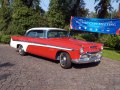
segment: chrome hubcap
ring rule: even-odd
[[[63,67],[66,63],[67,57],[64,55],[60,57],[60,62]]]
[[[23,47],[21,45],[19,48],[19,52],[21,55],[23,51]]]

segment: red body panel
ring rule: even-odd
[[[58,51],[64,51],[69,53],[71,58],[72,59],[76,59],[80,58],[80,48],[83,47],[84,49],[84,53],[89,52],[97,52],[101,51],[101,48],[102,44],[90,42],[83,41],[70,38],[47,38],[49,39],[45,38],[35,38],[20,36],[14,36],[12,38],[14,41],[18,41],[30,43],[41,44],[45,46],[28,45],[26,52],[27,52],[37,55],[45,57],[56,60],[56,55]],[[60,47],[58,48],[44,47],[46,46],[47,45],[49,45],[55,47]],[[60,49],[61,48],[71,49],[72,50],[68,50]]]
[[[29,45],[27,49],[27,53],[28,52],[32,54],[33,54],[44,57],[49,58],[55,60],[55,57],[58,50],[56,49],[49,48],[47,47],[37,46]]]

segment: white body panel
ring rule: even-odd
[[[11,47],[16,48],[17,48],[17,45],[22,45],[25,52],[26,52],[28,45],[31,45],[29,43],[25,42],[17,41],[13,41],[11,38],[10,45]]]
[[[11,38],[10,46],[14,48],[17,48],[17,45],[22,45],[25,52],[26,52],[27,48],[29,45],[40,46],[45,47],[58,49],[63,50],[70,50],[70,51],[74,49],[60,47],[48,45],[39,44],[26,42],[18,41],[13,41]]]

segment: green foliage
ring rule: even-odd
[[[10,22],[11,22],[11,11],[10,7],[4,6],[3,5],[1,9],[0,7],[0,31],[6,31],[8,27]]]
[[[108,15],[108,10],[110,10],[111,12],[112,8],[112,7],[110,3],[111,0],[95,0],[96,2],[99,1],[95,8],[95,10],[96,10],[98,14],[98,18],[106,18]]]
[[[111,4],[111,2],[115,2],[113,1],[117,2],[120,1],[120,0],[95,0],[96,3],[97,1],[97,6],[96,4],[95,9],[98,15],[96,16],[99,18],[107,18],[109,15],[109,11],[110,13],[113,9],[113,8]]]
[[[59,3],[60,0],[51,0],[50,4],[49,13],[48,11],[48,16],[49,26],[52,27],[58,27],[63,28],[65,25],[65,14],[63,14],[62,9],[60,6],[62,3]]]
[[[119,44],[120,40],[120,36],[110,35],[103,35],[103,37],[102,35],[98,41],[102,43],[106,46],[113,48],[119,49],[120,51],[120,42]]]
[[[10,35],[2,35],[0,38],[1,43],[3,43],[8,44],[10,41],[10,37],[11,39]]]
[[[97,39],[93,33],[86,33],[88,34],[83,34],[82,36],[85,40],[89,41],[93,41],[93,42],[97,40]]]
[[[119,44],[120,40],[120,36],[112,35],[101,35],[99,38],[99,39],[95,37],[95,35],[91,33],[84,33],[80,34],[74,35],[72,37],[77,39],[84,40],[88,41],[97,42],[104,44],[104,46],[105,46],[117,49],[118,50],[120,50],[120,42]]]
[[[7,29],[12,32],[8,32],[11,34],[22,34],[29,28],[33,27],[38,26],[39,22],[40,16],[38,13],[34,13],[36,12],[32,9],[24,6],[22,7],[21,7],[15,10],[12,16],[12,20],[13,19],[9,28]]]
[[[83,35],[80,34],[76,35],[71,36],[76,39],[82,40],[86,40],[81,36]]]
[[[82,40],[91,41],[96,41],[97,39],[94,34],[90,33],[85,33],[83,34],[73,35],[73,39],[74,38]]]
[[[71,0],[50,0],[49,10],[48,12],[48,16],[49,26],[52,27],[58,27],[62,28],[66,26],[70,23],[70,17],[72,16],[76,16],[85,17],[87,15],[88,11],[88,10],[84,8],[85,4],[83,0],[73,0],[75,1]]]
[[[70,25],[67,25],[63,28],[66,30],[70,31]]]
[[[28,0],[30,1],[26,0],[28,1],[24,0],[14,0],[14,2],[13,0],[9,6],[5,4],[2,4],[2,7],[0,9],[0,31],[3,31],[5,35],[6,34],[10,35],[17,34],[23,35],[26,30],[33,27],[39,27],[48,26],[46,22],[47,21],[45,16],[41,16],[40,9],[41,11],[41,7],[37,4],[39,4],[40,0]]]

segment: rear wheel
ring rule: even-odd
[[[18,49],[19,54],[23,56],[27,54],[26,53],[24,50],[22,45],[20,45],[19,44]]]
[[[68,53],[64,52],[63,51],[60,55],[60,64],[62,68],[66,69],[71,68],[72,65],[71,60],[71,59]]]

